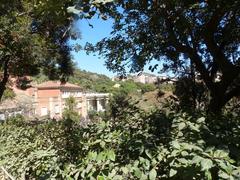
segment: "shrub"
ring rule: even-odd
[[[11,99],[13,99],[16,95],[12,89],[8,88],[4,91],[3,95],[2,100]]]
[[[129,110],[135,111],[135,115],[118,116],[117,121],[103,121],[83,127],[77,126],[73,123],[67,125],[65,121],[55,122],[49,122],[37,125],[23,124],[6,124],[0,125],[0,163],[13,174],[16,178],[37,179],[144,179],[239,179],[240,175],[240,171],[238,153],[234,157],[234,152],[238,152],[239,148],[239,127],[235,125],[239,122],[239,118],[229,115],[223,116],[226,120],[231,118],[231,123],[226,125],[231,128],[224,128],[224,124],[217,124],[214,128],[212,124],[218,120],[200,113],[196,114],[179,113],[169,110],[167,114],[163,111],[157,111],[147,114],[130,107]],[[237,144],[234,148],[230,148],[233,143]]]
[[[182,77],[177,81],[175,85],[175,89],[173,92],[178,98],[180,103],[181,109],[190,111],[198,109],[198,110],[201,109],[201,110],[205,109],[206,106],[209,100],[208,93],[207,95],[207,90],[203,82],[196,82],[191,79],[192,78],[186,77]]]
[[[77,103],[74,97],[70,96],[70,97],[66,99],[66,107],[64,108],[63,115],[63,119],[68,119],[73,121],[77,123],[79,123],[81,118],[79,114],[76,109],[77,105]]]

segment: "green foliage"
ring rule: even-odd
[[[142,93],[151,92],[149,91],[154,91],[156,88],[154,84],[139,84],[139,85],[141,88]]]
[[[116,91],[124,91],[125,93],[132,94],[142,94],[147,92],[154,91],[156,88],[154,84],[145,84],[137,82],[135,82],[132,80],[128,80],[124,81],[118,82],[120,85],[120,87],[118,88],[116,88],[112,90],[113,92]]]
[[[128,93],[138,94],[139,93],[143,93],[155,90],[156,88],[154,84],[144,84],[135,82],[131,80],[130,80],[119,82],[120,86],[119,88],[115,88],[113,87],[116,82],[113,82],[110,78],[105,75],[90,72],[83,70],[78,69],[76,68],[72,76],[69,77],[69,82],[80,86],[85,90],[105,93],[109,93],[120,90],[124,91]],[[33,81],[38,82],[36,83],[41,83],[49,79],[48,78],[48,77],[42,73],[38,75],[34,77],[33,76]]]
[[[71,14],[67,12],[67,7],[72,5],[76,1],[68,0],[59,2],[55,0],[50,1],[46,0],[41,1],[25,0],[21,1],[15,0],[2,0],[0,10],[0,70],[1,74],[0,89],[0,98],[1,98],[7,83],[10,76],[20,77],[28,75],[36,75],[40,73],[40,71],[44,72],[49,78],[65,80],[72,74],[73,68],[73,63],[71,60],[70,53],[71,47],[68,46],[67,41],[70,38],[78,38],[78,30],[72,28],[72,23],[75,17]]]
[[[2,100],[11,99],[13,99],[16,95],[12,89],[8,88],[5,89],[7,90],[5,90],[3,95]]]
[[[224,108],[225,113],[229,112],[233,112],[231,113],[234,114],[234,116],[239,116],[240,112],[240,104],[239,97],[235,97],[237,98],[234,98],[228,102],[225,109]]]
[[[90,122],[95,123],[101,121],[101,120],[109,118],[109,110],[108,112],[104,111],[100,111],[98,112],[95,110],[89,110],[88,113],[88,118],[92,121]]]
[[[34,125],[23,121],[22,123],[5,123],[0,126],[0,164],[3,166],[16,177],[20,178],[37,179],[49,179],[53,178],[62,179],[90,179],[94,178],[103,179],[213,179],[238,179],[240,175],[239,144],[240,141],[239,136],[240,129],[235,125],[239,123],[239,117],[233,117],[229,115],[223,116],[227,121],[232,120],[226,126],[234,128],[225,128],[226,124],[218,124],[214,127],[209,121],[217,122],[211,117],[205,117],[201,114],[195,115],[189,115],[185,113],[177,113],[173,110],[166,113],[162,111],[158,111],[147,114],[143,113],[134,107],[129,106],[129,110],[123,109],[129,116],[120,116],[112,121],[102,121],[90,125],[86,127],[81,127],[69,121],[51,122],[47,122]],[[129,114],[130,111],[134,112],[134,116]]]
[[[38,84],[42,83],[49,80],[48,76],[44,75],[43,73],[39,73],[39,74],[33,77],[32,76],[32,81]]]
[[[186,111],[200,110],[206,109],[207,105],[209,101],[209,95],[205,86],[203,82],[193,81],[191,78],[187,77],[181,77],[175,84],[175,89],[173,92],[173,94],[177,96],[179,100],[181,108],[182,109],[183,109]]]
[[[217,145],[209,144],[209,138],[214,138],[210,134],[212,133],[204,117],[201,117],[197,119],[190,117],[184,114],[174,118],[172,122],[172,129],[171,136],[173,140],[170,144],[170,150],[167,154],[167,163],[170,169],[169,175],[170,177],[188,179],[234,179],[239,177],[240,169],[236,165],[234,160],[230,156],[228,147],[222,141]]]
[[[97,111],[93,110],[89,110],[91,111],[88,111],[88,115],[89,119],[94,120],[98,117],[98,115]]]
[[[163,83],[161,84],[159,84],[158,87],[161,91],[168,92],[174,92],[175,90],[175,84],[171,84]]]
[[[116,91],[114,92],[110,98],[107,109],[107,112],[109,112],[109,118],[113,118],[115,122],[117,119],[120,123],[121,120],[124,124],[124,121],[129,119],[130,118],[135,118],[136,113],[140,111],[140,109],[136,106],[137,102],[133,102],[131,96],[128,95],[128,93],[125,88],[123,88]]]
[[[98,92],[104,92],[102,93],[110,92],[114,84],[109,77],[95,73],[88,72],[83,70],[76,69],[72,77],[70,77],[69,82],[76,84],[77,84],[86,90],[90,90]]]
[[[77,123],[81,122],[80,121],[80,117],[79,113],[76,108],[77,107],[77,103],[74,97],[70,96],[70,97],[66,99],[65,106],[63,113],[63,119],[67,120],[65,119],[71,120]]]
[[[136,83],[132,80],[127,80],[120,83],[121,84],[120,91],[124,91],[126,93],[131,93],[135,92],[136,93],[137,91],[141,91],[141,90],[138,85],[137,83]]]
[[[200,75],[200,77],[204,82],[210,93],[211,99],[209,104],[209,110],[215,113],[220,113],[221,110],[230,99],[239,95],[240,90],[239,83],[240,66],[239,65],[239,20],[238,22],[240,10],[239,11],[240,2],[235,0],[209,1],[187,1],[177,0],[171,1],[167,0],[157,1],[148,1],[144,0],[136,1],[127,0],[125,1],[113,1],[106,3],[105,14],[113,18],[114,20],[113,30],[110,36],[104,38],[94,45],[87,44],[86,49],[91,52],[97,52],[106,59],[107,68],[115,72],[126,74],[125,66],[132,72],[138,72],[143,70],[146,65],[152,60],[160,61],[163,65],[162,72],[172,71],[178,75],[183,73],[189,75],[189,69],[193,67]],[[150,65],[149,69],[153,71],[158,69],[159,62],[154,65]],[[219,74],[220,71],[220,78],[216,79]]]

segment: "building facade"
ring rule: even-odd
[[[58,119],[61,118],[65,107],[66,107],[66,99],[70,97],[74,97],[77,105],[76,109],[83,118],[87,118],[88,114],[88,111],[92,110],[97,111],[105,111],[106,106],[108,99],[109,94],[105,93],[84,93],[81,87],[73,84],[67,83],[62,84],[61,82],[57,81],[49,81],[38,85],[31,88],[31,95],[33,99],[33,104],[35,111],[35,115],[40,116],[45,116],[49,115],[52,118]]]
[[[154,84],[164,81],[164,82],[172,84],[172,83],[178,79],[170,77],[163,75],[161,76],[144,72],[140,72],[142,73],[133,74],[126,76],[128,77],[122,78],[121,78],[117,76],[112,78],[112,81],[120,81],[133,80],[135,82],[139,82],[145,84]]]

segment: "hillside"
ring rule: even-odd
[[[77,69],[74,73],[74,76],[70,77],[69,82],[75,84],[76,84],[82,87],[86,90],[89,90],[99,92],[109,92],[110,90],[114,84],[110,78],[105,75],[95,73],[86,71],[84,70]]]
[[[138,102],[137,104],[139,108],[145,111],[150,112],[152,110],[161,108],[161,107],[164,103],[167,97],[174,96],[172,92],[170,91],[160,91],[163,93],[160,97],[159,94],[159,90],[157,89],[152,91],[151,91],[143,93],[144,94],[131,94],[134,100]]]
[[[113,83],[110,78],[105,75],[95,73],[86,71],[84,70],[76,69],[73,74],[74,75],[69,78],[68,82],[81,86],[84,90],[100,92],[109,92],[111,87],[114,85],[114,81]],[[48,80],[48,77],[42,74],[32,78],[35,83],[41,83]]]

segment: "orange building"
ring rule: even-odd
[[[82,117],[86,118],[89,110],[105,111],[105,106],[107,102],[108,98],[108,94],[104,93],[85,93],[81,87],[73,84],[67,83],[62,84],[60,81],[48,81],[33,87],[30,94],[33,98],[33,104],[35,111],[35,115],[44,116],[48,115],[52,118],[58,118],[62,117],[62,114],[65,107],[65,100],[71,96],[75,98],[77,105],[76,109]]]

